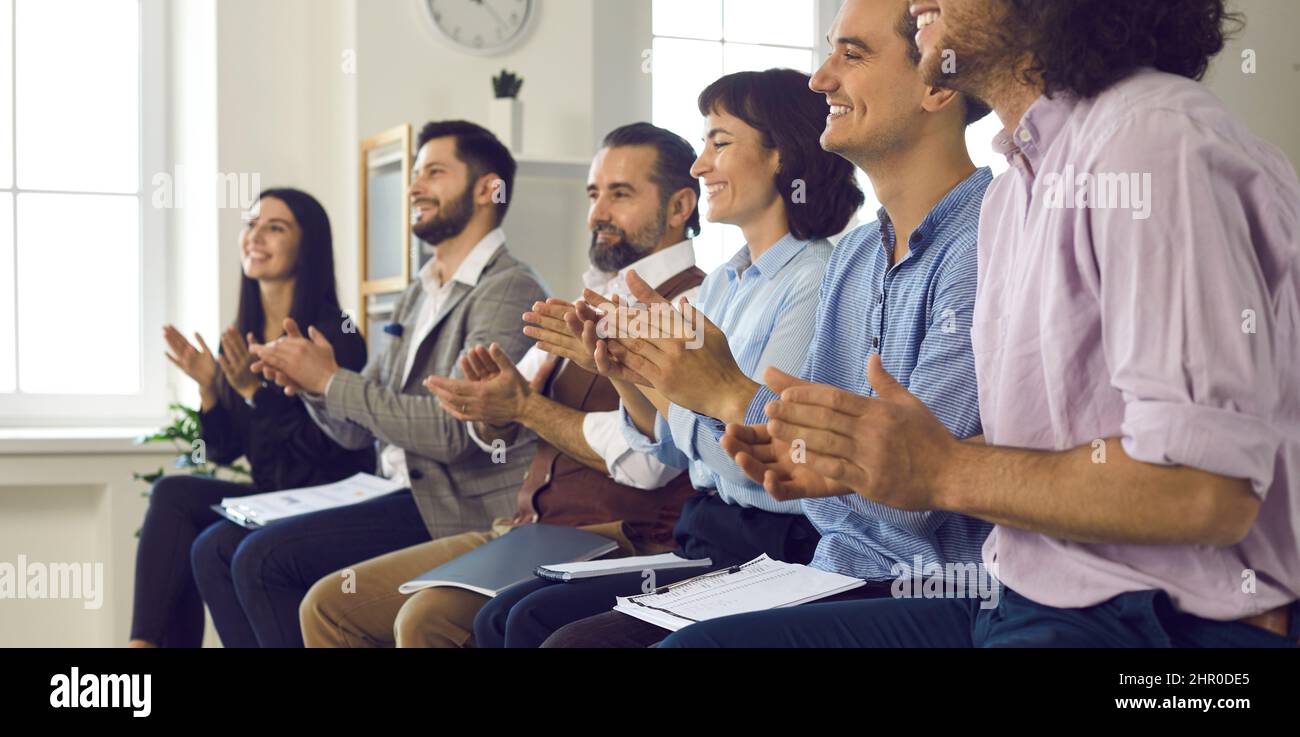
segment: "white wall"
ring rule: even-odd
[[[607,0],[541,0],[538,17],[527,39],[513,50],[495,57],[476,57],[453,48],[438,37],[424,9],[424,0],[366,0],[357,12],[356,43],[359,64],[357,125],[361,138],[372,136],[397,125],[410,123],[417,135],[422,124],[434,120],[463,119],[485,125],[492,93],[491,78],[506,68],[525,78],[520,98],[524,108],[524,151],[516,156],[540,159],[588,159],[594,152],[594,140],[605,133],[594,131],[595,110],[601,103],[594,91],[594,7],[630,6],[634,4]],[[585,180],[521,177],[516,183],[505,228],[511,253],[534,266],[553,293],[576,297],[587,253]]]
[[[23,555],[28,564],[100,564],[103,572],[103,595],[101,607],[87,610],[80,599],[0,600],[0,647],[103,647],[126,644],[129,631],[133,591],[136,538],[146,507],[145,485],[132,479],[132,472],[151,472],[171,463],[176,454],[161,454],[155,449],[132,449],[128,439],[109,441],[0,442],[0,562],[16,567]]]
[[[1255,134],[1281,148],[1300,169],[1300,50],[1295,41],[1294,29],[1300,26],[1300,3],[1293,0],[1234,0],[1233,6],[1246,15],[1247,27],[1216,60],[1206,82],[1231,110],[1242,116]],[[1243,51],[1254,51],[1256,70],[1253,74],[1243,72]]]
[[[333,223],[340,297],[345,308],[356,308],[356,216],[357,77],[345,71],[344,52],[354,47],[356,0],[221,0],[217,4],[217,166],[222,173],[259,173],[262,187],[291,186],[309,192],[322,202]],[[219,245],[221,249],[221,317],[232,320],[237,303],[239,276],[238,235],[242,225],[238,208],[227,208],[219,213]]]
[[[520,74],[526,80],[520,95],[525,107],[525,149],[530,155],[583,157],[591,155],[592,130],[593,4],[602,0],[543,0],[539,6],[540,14],[529,39],[514,50],[498,57],[475,57],[453,49],[438,39],[425,12],[423,0],[365,0],[357,12],[357,45],[359,66],[358,126],[362,137],[371,136],[394,125],[407,122],[417,125],[429,120],[452,119],[484,122],[492,95],[491,78],[505,67]]]

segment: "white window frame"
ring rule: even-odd
[[[718,41],[708,40],[704,42],[720,44],[725,51],[726,44],[737,44],[767,48],[795,50],[811,50],[811,73],[815,73],[831,50],[826,38],[828,30],[840,7],[842,0],[812,0],[813,20],[813,36],[808,46],[799,46],[780,44],[728,41],[724,19],[721,37]],[[743,237],[736,242],[729,243],[720,237],[720,231],[725,228],[734,230],[734,226],[726,226],[705,222],[701,222],[705,232],[716,238],[723,247],[722,259],[729,258],[734,247],[743,242]],[[657,39],[696,41],[704,41],[700,39],[679,36],[654,34],[652,30],[649,41],[652,46]],[[704,244],[697,238],[697,256],[705,267],[711,265],[705,261],[706,255],[699,250]],[[653,91],[648,109],[654,111]],[[697,145],[694,139],[688,138],[692,145]],[[731,240],[736,241],[736,235],[733,231]]]
[[[166,210],[153,207],[150,188],[154,173],[167,171],[167,57],[165,0],[140,0],[140,118],[139,137],[140,167],[138,197],[140,221],[140,340],[140,390],[135,394],[95,395],[0,393],[0,427],[14,428],[81,427],[119,427],[151,425],[166,416],[169,397],[161,331],[166,314]],[[21,191],[15,176],[11,190],[15,203],[14,258],[17,266],[17,196]],[[76,341],[77,325],[50,326]],[[96,356],[86,356],[86,367],[93,369]],[[14,125],[15,161],[17,152],[17,131]],[[46,287],[58,290],[58,283]],[[15,269],[15,279],[23,279]]]

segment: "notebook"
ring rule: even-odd
[[[639,573],[650,570],[665,570],[698,567],[712,567],[712,559],[687,559],[671,553],[661,555],[620,558],[575,563],[546,565],[536,568],[535,575],[540,578],[563,582],[631,573]]]
[[[574,528],[542,524],[532,524],[519,527],[400,586],[398,591],[408,595],[428,588],[445,587],[463,588],[492,598],[508,587],[531,579],[538,566],[560,562],[590,561],[618,550],[618,544],[609,538]]]
[[[865,581],[800,565],[775,561],[764,555],[746,564],[689,579],[648,594],[617,598],[614,610],[666,629],[676,631],[695,623],[732,615],[796,606],[836,595],[865,585]]]
[[[310,513],[352,505],[397,492],[407,488],[405,484],[363,473],[359,473],[351,478],[330,484],[225,499],[210,508],[224,517],[246,528],[257,529],[282,520]]]

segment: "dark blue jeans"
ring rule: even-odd
[[[195,542],[190,553],[194,577],[225,647],[303,647],[298,608],[310,587],[325,576],[363,561],[431,540],[409,490],[352,506],[301,516],[253,532],[224,520],[209,527]]]
[[[1124,594],[1096,606],[1079,609],[1065,609],[1042,606],[1004,587],[997,608],[982,609],[980,599],[887,599],[821,604],[728,617],[692,625],[668,637],[660,646],[670,648],[891,648],[924,647],[952,648],[1101,647],[1295,647],[1295,631],[1291,641],[1263,629],[1242,623],[1211,621],[1177,611],[1166,593],[1154,590]]]
[[[821,536],[803,515],[778,514],[727,504],[718,497],[700,495],[687,500],[675,529],[678,554],[691,559],[711,558],[714,567],[656,572],[655,585],[661,586],[748,561],[765,554],[774,559],[804,564],[810,561]],[[617,597],[642,593],[643,579],[639,573],[605,577],[570,583],[553,583],[538,579],[507,588],[480,610],[474,624],[476,648],[537,648],[564,626],[610,611]]]

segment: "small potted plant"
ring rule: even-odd
[[[522,102],[517,98],[525,80],[514,73],[503,69],[500,75],[493,78],[494,97],[489,113],[489,127],[510,150],[517,154],[523,150],[523,113]]]
[[[169,409],[174,413],[171,424],[150,435],[137,438],[135,442],[138,446],[159,443],[170,443],[178,453],[174,463],[174,467],[194,476],[209,478],[221,478],[220,471],[226,471],[227,480],[238,483],[251,481],[251,475],[247,467],[241,464],[223,465],[212,462],[207,458],[198,411],[180,404],[170,404]],[[155,472],[133,474],[135,480],[151,485],[165,475],[165,469],[160,468]],[[151,489],[144,491],[144,497],[150,496]]]

